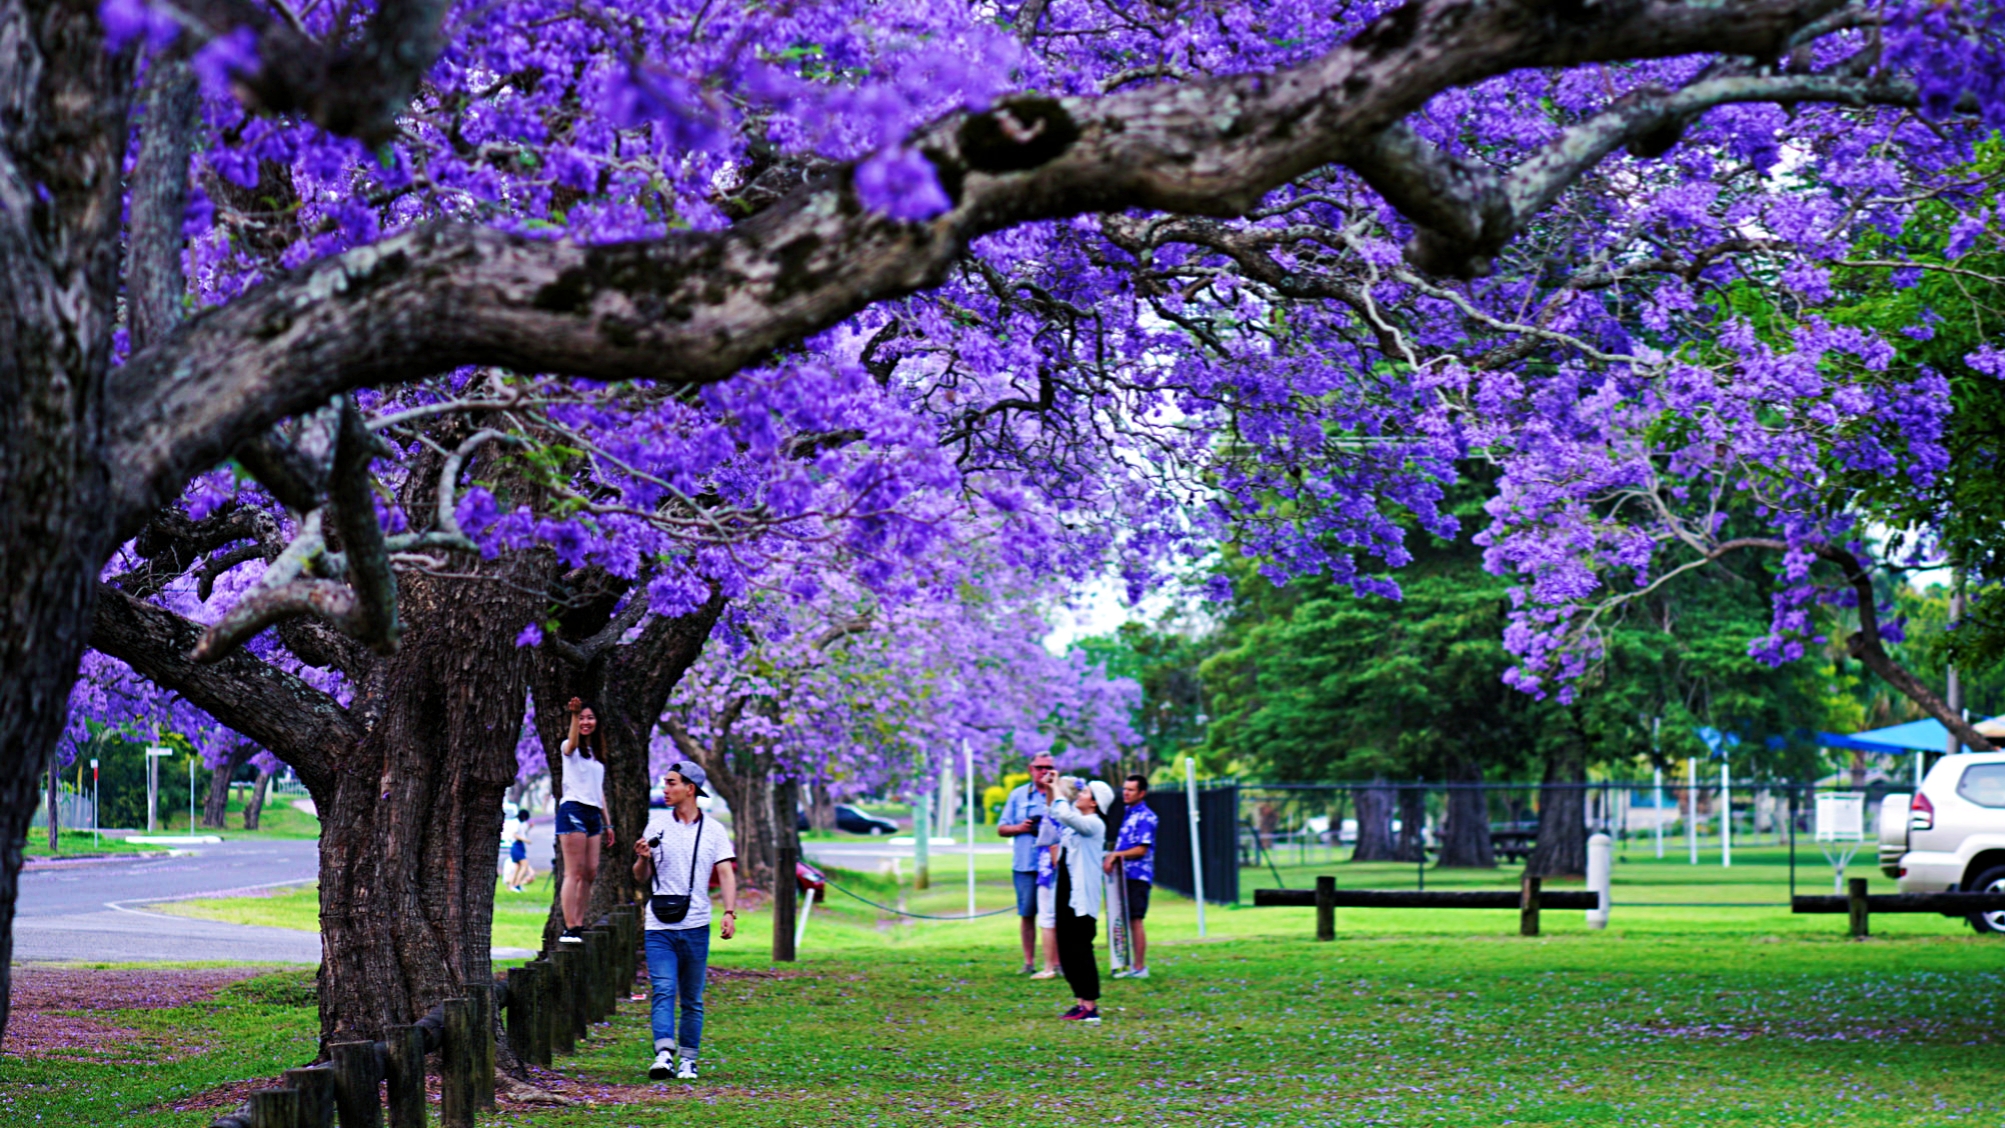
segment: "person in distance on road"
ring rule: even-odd
[[[529,830],[532,814],[528,807],[523,806],[509,834],[511,867],[505,882],[512,892],[524,892],[535,876],[535,870],[528,857]]]

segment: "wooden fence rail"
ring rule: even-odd
[[[1598,894],[1588,892],[1543,892],[1539,877],[1523,876],[1519,891],[1429,891],[1337,889],[1334,876],[1318,876],[1315,889],[1256,889],[1254,903],[1256,907],[1312,907],[1317,909],[1317,940],[1335,940],[1334,913],[1336,908],[1507,909],[1519,909],[1521,935],[1538,936],[1542,909],[1593,909],[1599,906]]]
[[[1956,916],[2005,911],[2005,893],[1950,892],[1901,894],[1868,894],[1866,878],[1850,878],[1847,895],[1800,895],[1792,898],[1791,911],[1798,914],[1846,914],[1849,918],[1850,935],[1854,938],[1864,938],[1869,935],[1869,915],[1876,913],[1929,913]]]
[[[465,997],[444,1000],[413,1025],[389,1027],[383,1040],[334,1043],[328,1047],[329,1061],[283,1073],[279,1086],[257,1091],[237,1110],[212,1120],[211,1128],[382,1128],[428,1128],[425,1057],[437,1052],[441,1077],[440,1124],[447,1128],[471,1128],[479,1111],[495,1107],[496,1029],[501,1027],[512,1055],[520,1062],[549,1067],[554,1053],[572,1053],[594,1024],[611,1017],[639,969],[643,927],[637,906],[621,906],[586,931],[583,945],[559,945],[489,984],[471,984]]]

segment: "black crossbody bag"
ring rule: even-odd
[[[678,924],[685,919],[692,904],[695,877],[699,854],[704,816],[699,812],[696,829],[696,837],[692,844],[690,869],[687,893],[678,895],[655,892],[650,896],[650,909],[657,920],[666,925]],[[657,871],[653,884],[655,890],[659,888],[660,876]]]

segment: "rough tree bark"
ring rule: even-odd
[[[1555,877],[1584,875],[1586,867],[1586,829],[1584,795],[1579,785],[1585,779],[1585,748],[1579,732],[1568,733],[1546,758],[1539,800],[1539,829],[1534,847],[1527,859],[1526,872],[1532,876]]]
[[[248,743],[239,743],[232,748],[223,761],[211,771],[210,785],[203,804],[202,826],[211,829],[224,829],[226,825],[227,807],[232,779],[241,766],[257,751],[256,746]]]
[[[493,903],[503,795],[515,777],[517,748],[531,657],[512,642],[521,625],[541,609],[542,600],[525,592],[540,570],[534,561],[517,556],[502,566],[501,581],[414,577],[404,584],[403,617],[407,626],[401,650],[371,682],[369,708],[377,715],[368,735],[338,763],[323,812],[320,869],[321,917],[324,951],[320,981],[324,1041],[380,1037],[387,1026],[415,1021],[429,1006],[471,983],[489,983]]]
[[[262,812],[267,799],[274,772],[267,770],[260,770],[253,784],[243,812],[244,830],[253,831],[260,829]]]
[[[1490,835],[1489,816],[1481,766],[1472,757],[1451,756],[1451,783],[1460,785],[1447,788],[1445,810],[1439,837],[1440,851],[1437,866],[1443,868],[1496,868],[1496,861]]]
[[[1393,789],[1383,781],[1376,781],[1371,785],[1356,790],[1357,841],[1351,858],[1355,862],[1397,860],[1397,849],[1391,829],[1395,799]]]
[[[1404,862],[1418,862],[1424,859],[1425,842],[1426,790],[1418,785],[1398,788],[1398,813],[1400,828],[1397,837],[1396,852],[1397,860]]]
[[[691,614],[672,618],[655,616],[640,624],[646,598],[637,592],[623,615],[614,613],[623,588],[602,576],[575,572],[560,580],[561,588],[576,595],[583,588],[586,598],[559,617],[559,630],[547,635],[532,672],[536,727],[550,765],[553,794],[562,794],[560,744],[569,730],[565,705],[573,695],[592,704],[605,737],[607,760],[604,786],[608,815],[617,834],[615,848],[604,855],[586,912],[588,921],[638,896],[626,858],[645,826],[652,781],[649,765],[650,743],[671,691],[701,651],[726,601],[719,593]],[[552,900],[544,938],[550,943],[563,926],[559,897],[563,878],[561,851],[552,865]],[[631,642],[619,640],[637,624],[642,630]]]

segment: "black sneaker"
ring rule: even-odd
[[[579,930],[574,928],[565,928],[560,935],[558,942],[568,944],[584,944],[583,940]]]

